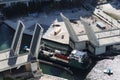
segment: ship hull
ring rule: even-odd
[[[63,56],[62,54],[56,55],[58,56],[53,56],[56,58],[53,58],[50,56],[42,54],[39,54],[39,59],[47,60],[47,61],[51,62],[62,65],[62,66],[74,68],[78,69],[82,69],[83,70],[88,69],[91,63],[91,61],[89,61],[85,63],[79,63],[76,61],[71,59],[71,60],[66,57],[68,56]]]

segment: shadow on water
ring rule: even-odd
[[[44,64],[40,65],[41,70],[42,68],[43,73],[52,75],[65,78],[69,80],[85,80],[87,75],[95,65],[96,63],[96,62],[88,69],[84,70],[73,68],[69,69],[74,73],[72,74],[62,69],[51,66],[49,66],[46,64]]]
[[[44,33],[48,30],[49,26],[50,25],[40,24],[44,29],[43,33]]]
[[[65,78],[69,80],[75,80],[73,76],[73,75],[70,74],[66,71],[62,69],[51,66],[50,66],[46,64],[41,64],[43,65],[40,65],[41,70],[42,68],[43,73],[52,75]]]
[[[3,24],[0,26],[0,50],[2,50],[10,48],[12,40],[14,34],[14,30],[11,30],[10,27],[9,29],[7,25]]]
[[[49,26],[44,24],[40,24],[44,29],[43,33],[47,32],[45,31],[48,30]],[[35,23],[28,28],[27,29],[31,31],[33,31],[35,28],[36,23]],[[24,24],[24,21],[23,22]]]
[[[71,70],[73,73],[73,75],[74,79],[72,80],[86,80],[86,78],[89,73],[93,68],[96,64],[98,62],[94,61],[93,62],[89,68],[84,70],[83,68],[83,70],[81,69],[71,68]]]

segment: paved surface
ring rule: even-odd
[[[0,54],[0,61],[7,59],[10,57],[10,50],[4,50],[6,51],[1,51]]]
[[[67,80],[67,79],[54,76],[45,74],[38,80]]]
[[[19,56],[17,57],[13,57],[9,58],[10,56],[9,57],[10,52],[9,54],[10,51],[5,51],[7,52],[0,53],[0,61],[1,59],[0,64],[0,72],[5,70],[10,69],[14,67],[15,67],[26,64],[28,61],[28,54]]]
[[[95,66],[90,72],[87,76],[86,78],[89,80],[120,80],[120,63],[119,65],[120,61],[120,55],[116,56],[113,60],[111,59],[105,59],[98,62]],[[109,75],[104,73],[104,72],[107,68],[111,68],[113,72],[113,75]]]

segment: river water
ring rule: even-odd
[[[45,64],[41,63],[40,66],[41,70],[42,68],[43,73],[52,75],[61,77],[65,78],[69,80],[83,80],[85,78],[86,74],[86,72],[84,71],[73,69],[72,68],[73,74],[71,74],[68,72],[62,69],[55,67]],[[14,30],[7,26],[8,25],[3,24],[1,25],[0,26],[0,51],[7,49],[9,49],[11,45],[14,34]],[[22,48],[23,50],[23,47],[27,45],[28,47],[30,44],[31,40],[31,36],[27,35],[23,35],[23,41],[22,39],[21,49],[20,53],[23,53]]]

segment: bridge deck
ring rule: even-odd
[[[23,65],[27,63],[28,63],[28,54],[21,55],[16,57],[14,56],[10,58],[9,59],[10,55],[10,51],[5,51],[7,52],[0,53],[0,72],[5,70],[13,68],[19,66]]]

